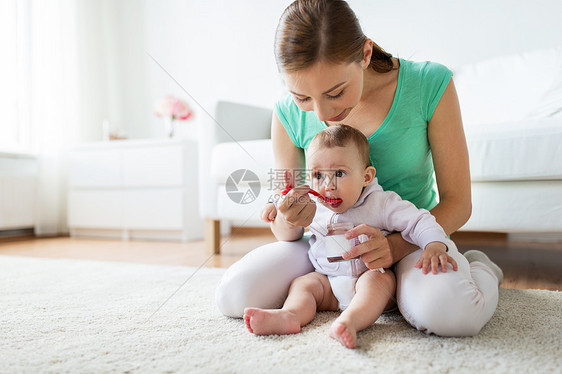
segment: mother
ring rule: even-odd
[[[447,234],[453,233],[467,221],[471,213],[470,180],[467,149],[458,101],[450,69],[435,63],[417,63],[393,57],[364,35],[356,17],[345,1],[331,0],[297,0],[288,7],[281,16],[275,38],[275,54],[278,67],[290,92],[290,96],[276,104],[272,122],[272,138],[277,170],[301,170],[305,168],[304,153],[315,134],[327,126],[344,123],[358,129],[369,138],[371,160],[376,169],[379,182],[385,190],[392,190],[418,207],[430,210]],[[459,270],[433,275],[414,267],[422,250],[406,242],[398,232],[385,237],[375,228],[363,226],[354,229],[354,235],[367,234],[370,240],[353,248],[353,255],[360,256],[369,268],[389,267],[396,263],[397,298],[400,311],[408,322],[419,330],[444,336],[476,335],[494,313],[497,303],[501,271],[484,256],[468,260],[457,251],[449,253],[458,263]],[[294,231],[282,241],[262,246],[252,251],[227,270],[217,290],[217,305],[224,315],[241,318],[245,307],[278,308],[282,305],[292,279],[313,270],[307,255],[308,237],[303,235],[303,227],[311,224],[316,207],[307,194],[295,189],[292,194],[301,194],[299,202],[289,206],[280,206],[276,220],[281,219],[293,225]],[[439,192],[434,190],[434,171]]]

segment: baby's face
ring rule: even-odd
[[[340,199],[343,201],[336,203],[329,203],[319,200],[324,205],[336,213],[342,213],[354,206],[362,192],[363,187],[367,185],[371,182],[374,175],[374,168],[370,167],[373,171],[372,177],[366,176],[366,168],[363,164],[357,148],[350,145],[343,147],[335,147],[329,148],[321,146],[312,145],[308,148],[307,157],[307,167],[310,171],[311,187],[324,196],[331,199]]]

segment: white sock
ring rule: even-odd
[[[489,267],[496,276],[498,280],[498,284],[501,284],[503,281],[503,272],[499,266],[492,261],[490,259],[484,252],[477,250],[470,250],[466,252],[465,251],[464,255],[467,259],[469,263],[476,261],[480,262]]]

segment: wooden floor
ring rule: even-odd
[[[203,241],[185,243],[146,241],[127,241],[74,238],[64,237],[39,239],[31,237],[0,239],[0,255],[28,256],[32,257],[82,259],[105,261],[117,261],[154,264],[219,267],[226,268],[257,246],[271,242],[275,240],[268,229],[244,229],[234,228],[232,235],[222,237],[221,255],[210,256],[205,253]],[[513,242],[508,241],[506,235],[500,234],[470,233],[456,233],[452,237],[461,252],[471,249],[478,249],[483,251],[504,270],[504,282],[501,287],[522,289],[531,288],[562,290],[562,243],[547,243]]]

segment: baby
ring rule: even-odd
[[[396,193],[383,191],[375,177],[376,170],[370,163],[368,141],[361,132],[349,126],[339,125],[326,128],[317,134],[310,143],[306,157],[307,167],[310,173],[312,187],[327,199],[317,199],[317,210],[310,228],[311,234],[309,256],[315,271],[298,278],[291,283],[288,296],[281,309],[245,308],[244,321],[249,331],[257,335],[300,333],[301,327],[312,321],[317,311],[331,311],[342,310],[341,314],[332,324],[329,335],[348,348],[356,348],[357,333],[373,324],[384,311],[395,307],[396,280],[392,271],[369,270],[360,258],[339,262],[329,262],[327,253],[330,237],[326,237],[328,225],[336,223],[364,224],[380,229],[383,233],[400,232],[404,239],[424,249],[417,267],[425,260],[440,261],[440,256],[445,256],[455,269],[456,263],[447,254],[447,238],[443,230],[428,211],[416,208],[412,203],[402,200]],[[277,213],[276,204],[268,203],[262,211],[262,219],[274,223]],[[279,240],[281,227],[272,224],[272,230]],[[348,231],[346,238],[352,237]]]

